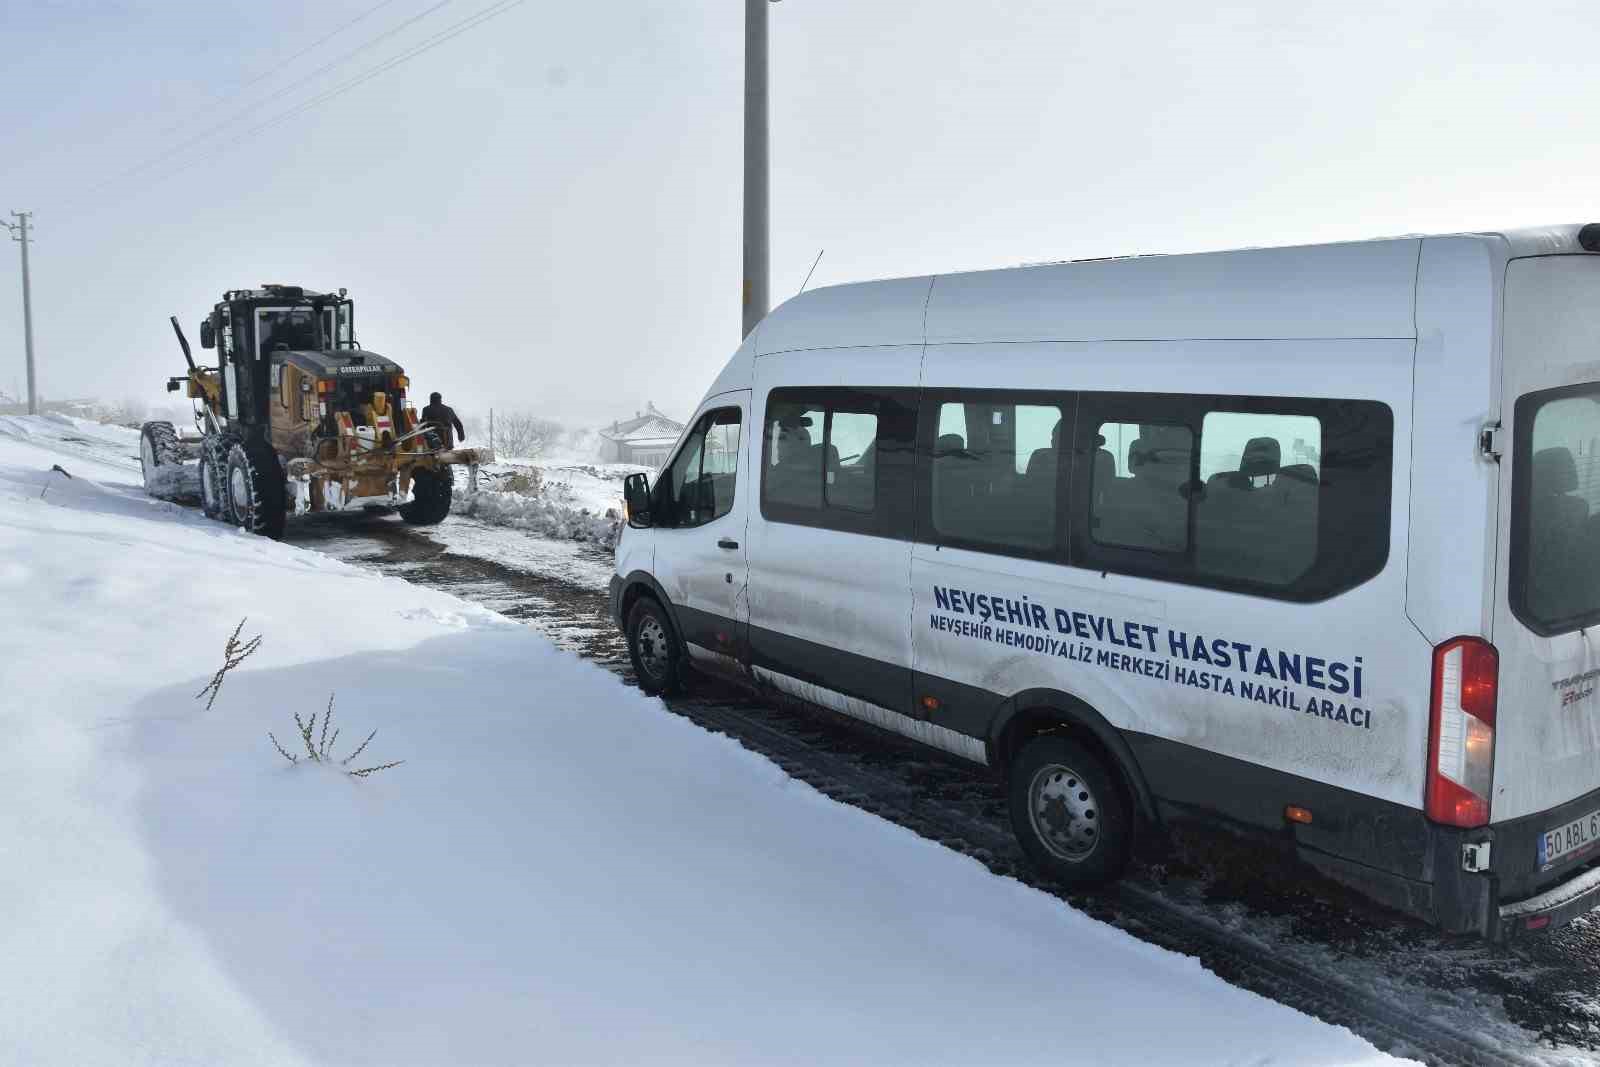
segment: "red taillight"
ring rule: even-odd
[[[1480,638],[1464,637],[1445,642],[1434,650],[1426,803],[1426,814],[1434,821],[1466,829],[1487,825],[1492,782],[1499,656],[1493,646]]]

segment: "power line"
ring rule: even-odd
[[[108,178],[85,192],[85,196],[91,195],[116,183],[132,177],[206,139],[216,132],[225,129],[236,120],[268,103],[278,99],[333,69],[359,54],[388,39],[447,5],[454,0],[438,0],[422,12],[405,20],[263,98],[246,105],[187,139],[148,159]]]
[[[497,0],[485,8],[441,30],[406,50],[331,89],[310,98],[268,119],[241,132],[221,143],[216,150],[193,158],[153,179],[159,181],[223,154],[234,145],[345,94],[362,84],[429,51],[438,46],[521,5],[526,0]]]
[[[362,12],[248,80],[229,91],[215,95],[214,99],[202,106],[188,118],[195,118],[230,100],[235,99],[254,86],[278,73],[285,67],[382,9],[393,4],[397,0],[380,0],[380,2]],[[158,132],[155,137],[163,137],[178,130],[184,123],[185,119]]]

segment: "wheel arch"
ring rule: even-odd
[[[658,601],[667,613],[672,625],[673,633],[681,655],[687,657],[688,653],[683,627],[675,606],[657,580],[645,570],[634,570],[623,579],[623,587],[618,599],[618,624],[626,628],[628,616],[640,596],[649,596]]]
[[[1004,702],[996,718],[987,741],[990,763],[1003,774],[1007,773],[1013,756],[1031,738],[1045,734],[1063,733],[1085,743],[1103,757],[1111,770],[1118,775],[1127,793],[1128,800],[1138,816],[1156,826],[1161,822],[1150,788],[1131,746],[1118,730],[1099,712],[1081,699],[1056,690],[1040,688],[1019,692]]]

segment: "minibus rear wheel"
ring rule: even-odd
[[[1053,878],[1066,885],[1083,886],[1100,884],[1118,878],[1127,864],[1132,838],[1132,820],[1129,804],[1115,776],[1102,757],[1068,736],[1051,734],[1035,737],[1020,748],[1010,766],[1008,800],[1014,832],[1034,863]]]
[[[630,658],[640,689],[649,695],[671,695],[679,690],[681,682],[679,645],[670,620],[661,604],[650,596],[641,596],[630,610],[625,631]]]

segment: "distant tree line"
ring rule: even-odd
[[[463,420],[470,442],[483,444],[494,448],[499,457],[537,459],[554,449],[567,432],[557,420],[522,412],[502,412],[497,410],[494,414],[492,440],[490,430],[490,420],[485,416],[474,416]]]

